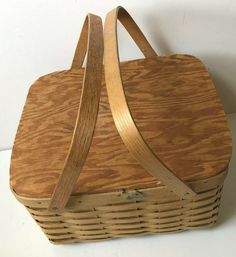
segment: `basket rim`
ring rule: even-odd
[[[64,210],[73,209],[73,205],[83,203],[83,205],[88,206],[92,203],[109,204],[107,200],[109,196],[111,203],[113,198],[114,202],[118,199],[119,203],[123,199],[131,201],[129,202],[141,200],[144,195],[146,200],[148,196],[151,202],[152,194],[158,197],[160,201],[170,198],[178,200],[185,200],[180,198],[169,190],[164,185],[157,187],[153,187],[141,189],[136,189],[120,190],[102,193],[98,193],[71,195],[68,203],[68,207]],[[220,185],[222,185],[227,175],[228,171],[228,166],[224,171],[210,178],[189,182],[187,183],[195,190],[199,193],[193,200],[197,199],[201,194],[211,190],[215,189]],[[11,189],[12,192],[18,201],[27,207],[38,208],[47,208],[51,198],[47,197],[44,198],[26,197],[19,195]]]

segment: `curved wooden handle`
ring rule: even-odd
[[[81,68],[87,51],[87,61],[85,70],[79,109],[70,147],[64,166],[63,170],[52,196],[49,206],[49,210],[54,210],[59,211],[63,209],[67,203],[84,164],[90,147],[96,122],[99,105],[101,86],[103,58],[103,34],[102,21],[100,17],[90,14],[88,14],[84,23],[79,41],[75,53],[71,68]]]
[[[108,13],[106,17],[104,34],[105,52],[105,77],[111,111],[118,131],[124,143],[128,149],[140,164],[143,167],[152,175],[162,181],[167,187],[181,198],[191,198],[197,194],[194,191],[164,165],[153,152],[145,141],[137,127],[131,115],[124,91],[120,68],[119,59],[117,39],[117,18],[122,23],[141,50],[145,57],[155,57],[157,56],[145,37],[134,21],[124,8],[118,6],[117,8]]]

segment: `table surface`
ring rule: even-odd
[[[219,257],[236,257],[236,199],[235,195],[236,187],[236,151],[234,148],[233,157],[230,164],[229,173],[225,183],[219,219],[217,225],[211,229],[194,231],[190,231],[174,234],[148,236],[120,239],[94,243],[86,243],[66,245],[54,245],[50,243],[22,205],[17,202],[9,188],[9,168],[11,151],[9,150],[0,152],[0,187],[1,191],[0,198],[2,205],[1,209],[0,230],[0,257],[18,257],[22,256],[26,257],[51,256],[63,257],[64,256],[68,257],[72,256],[83,257],[90,256],[101,257],[112,256],[110,257],[131,256],[139,257],[144,256],[185,257],[212,257],[210,256]],[[236,114],[228,114],[228,120],[232,133],[235,147],[236,143]]]

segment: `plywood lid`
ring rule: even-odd
[[[122,74],[126,96],[134,119],[143,136],[157,156],[184,181],[191,181],[214,176],[226,168],[230,160],[232,148],[231,138],[224,112],[218,96],[207,71],[201,62],[194,57],[183,55],[176,56],[151,58],[144,60],[129,61],[121,64]],[[17,133],[12,154],[11,169],[11,188],[19,195],[29,197],[50,197],[54,189],[63,166],[70,143],[78,109],[84,70],[80,69],[53,73],[40,78],[30,88]],[[133,188],[146,188],[160,185],[159,181],[151,176],[137,163],[124,146],[114,125],[110,111],[105,87],[103,87],[96,129],[88,158],[72,194],[104,192]]]

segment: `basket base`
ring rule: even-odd
[[[210,190],[201,193],[193,200],[188,200],[164,199],[162,202],[156,199],[149,200],[142,197],[134,199],[128,202],[112,203],[104,205],[98,205],[92,208],[86,208],[82,205],[82,209],[78,208],[73,210],[68,210],[61,213],[51,213],[45,208],[35,208],[27,207],[27,209],[52,243],[61,244],[69,243],[101,241],[115,238],[156,234],[171,233],[189,230],[207,228],[213,226],[216,222],[218,216],[220,201],[222,190],[222,185],[214,187]],[[141,191],[136,191],[141,195],[146,194]]]

